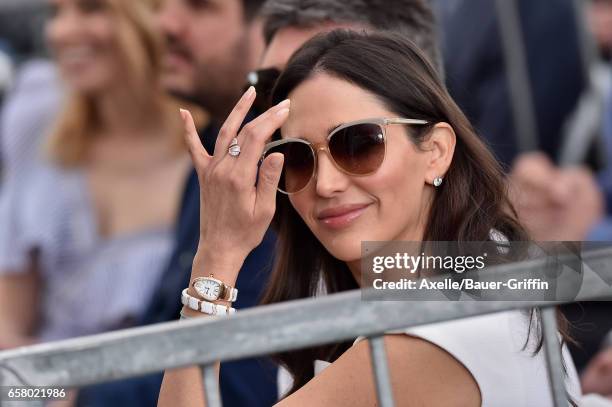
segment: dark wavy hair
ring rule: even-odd
[[[345,30],[338,30],[316,37],[304,45],[292,58],[277,83],[273,93],[275,104],[286,98],[289,93],[313,75],[324,73],[349,82],[376,95],[387,108],[399,116],[426,120],[432,125],[409,128],[408,134],[417,148],[425,140],[435,123],[448,122],[456,132],[456,148],[443,185],[436,189],[430,208],[423,241],[488,241],[492,230],[500,231],[509,241],[528,241],[528,235],[518,221],[508,196],[505,176],[499,163],[476,133],[465,116],[449,95],[437,72],[424,55],[413,43],[399,35],[391,33],[361,33]],[[261,302],[267,304],[315,296],[321,280],[325,282],[327,294],[358,288],[356,281],[345,263],[333,257],[316,238],[284,195],[278,193],[276,215],[273,223],[278,233],[278,248],[271,280]],[[314,376],[313,361],[317,359],[333,361],[349,347],[351,343],[343,343],[278,354],[277,360],[288,369],[294,378],[294,385],[290,393],[300,388]]]

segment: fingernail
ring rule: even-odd
[[[284,108],[282,109],[277,112],[277,116],[282,116],[286,115],[289,111],[289,109],[288,108]]]
[[[290,104],[290,100],[288,99],[286,99],[284,100],[277,105],[279,107],[289,106]]]
[[[272,155],[270,159],[270,164],[272,168],[276,170],[280,168],[281,168],[283,161],[283,156],[276,155]]]
[[[246,97],[249,98],[255,93],[255,88],[252,86],[250,86],[247,90],[245,94]]]

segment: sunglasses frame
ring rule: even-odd
[[[340,131],[348,127],[363,124],[372,124],[380,126],[382,133],[384,148],[382,163],[386,157],[387,143],[386,126],[392,124],[415,125],[428,125],[429,121],[419,119],[397,118],[370,118],[344,123],[333,130],[326,138],[326,142],[322,145],[319,143],[315,144],[300,138],[287,138],[267,143],[264,149],[261,160],[263,160],[268,152],[272,149],[281,145],[291,142],[299,142],[308,145],[314,158],[314,163],[312,173],[307,183],[300,190],[293,192],[289,192],[283,191],[279,186],[278,191],[286,195],[296,194],[306,189],[315,176],[318,165],[318,160],[317,151],[325,151],[336,168],[340,171],[350,176],[358,177],[369,176],[376,172],[381,166],[368,173],[362,174],[353,174],[343,168],[337,163],[329,149],[329,143],[332,137]]]

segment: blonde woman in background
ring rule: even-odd
[[[183,145],[177,107],[164,93],[158,82],[161,66],[160,43],[154,28],[153,14],[156,5],[154,0],[49,0],[52,12],[47,28],[47,40],[67,88],[67,101],[49,141],[47,160],[23,179],[19,194],[4,193],[2,200],[12,201],[11,212],[0,216],[0,267],[0,349],[38,342],[97,333],[129,326],[142,314],[159,279],[172,245],[172,231],[184,182],[190,168],[189,159]]]

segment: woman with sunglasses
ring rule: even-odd
[[[201,243],[192,270],[192,285],[183,294],[183,319],[230,311],[232,298],[209,293],[219,289],[210,274],[230,291],[246,255],[258,244],[274,217],[279,243],[275,267],[263,304],[267,304],[318,295],[321,280],[328,294],[358,288],[361,277],[361,241],[485,241],[495,234],[511,241],[528,240],[525,231],[515,219],[499,165],[448,94],[434,69],[412,44],[393,34],[364,34],[336,31],[313,39],[295,54],[278,81],[272,97],[276,105],[239,131],[240,126],[256,95],[250,88],[227,119],[218,138],[214,156],[209,156],[202,148],[189,114],[183,110],[189,146],[201,182]],[[385,338],[395,400],[400,406],[552,406],[543,352],[539,352],[538,335],[533,332],[533,317],[513,311],[414,328]],[[353,344],[321,347],[282,354],[279,361],[293,376],[293,386],[278,405],[287,406],[371,406],[377,404],[367,341],[357,341]],[[198,368],[165,372],[159,406],[201,406],[204,402]],[[568,398],[576,399],[580,393],[572,360],[564,347]],[[315,376],[314,361],[332,362]],[[276,133],[278,140],[265,144]]]

